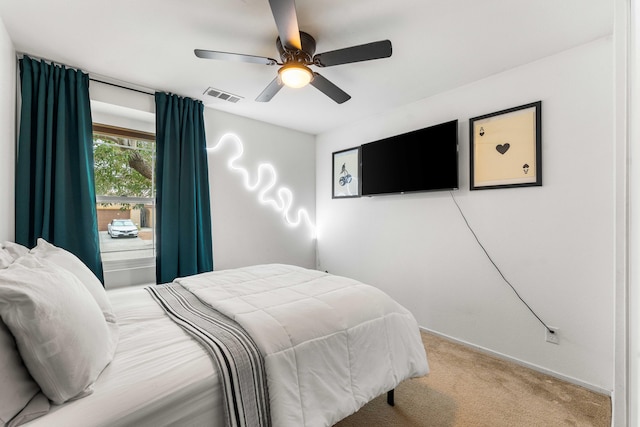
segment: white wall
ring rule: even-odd
[[[613,353],[614,237],[613,46],[612,39],[602,39],[589,44],[486,79],[319,136],[317,140],[317,201],[319,269],[364,280],[386,291],[413,312],[421,326],[547,370],[602,391],[612,391]],[[451,120],[459,119],[459,157],[461,190],[453,192],[472,227],[506,276],[545,322],[560,329],[560,346],[544,342],[544,328],[519,301],[495,271],[467,229],[448,192],[331,200],[331,153],[391,135]],[[469,118],[542,99],[543,187],[469,191]]]
[[[316,259],[316,249],[312,231],[304,222],[297,227],[288,226],[283,217],[283,213],[258,201],[261,186],[254,191],[247,191],[243,175],[228,168],[228,162],[237,152],[234,143],[224,142],[218,149],[209,153],[209,158],[215,269],[223,269],[262,263],[287,263],[315,269]],[[281,187],[287,187],[292,191],[293,197],[289,219],[297,219],[296,212],[303,207],[310,215],[311,222],[315,223],[315,138],[311,135],[210,109],[205,109],[206,130],[208,147],[216,147],[222,137],[229,133],[235,134],[236,140],[241,142],[244,150],[243,156],[233,165],[247,169],[251,186],[256,183],[258,167],[262,163],[271,163],[277,172],[276,185],[266,194],[265,198],[273,198],[280,203],[275,190]],[[263,175],[262,182],[268,182],[269,175]],[[235,139],[226,137],[226,142]]]
[[[16,96],[16,60],[15,51],[1,19],[0,20],[0,242],[8,240],[13,241],[15,237],[14,194],[15,152],[16,126],[15,120]]]
[[[628,355],[629,371],[627,371],[629,404],[629,426],[640,425],[640,266],[638,259],[640,252],[640,196],[638,192],[640,180],[640,166],[637,161],[640,157],[640,104],[640,1],[632,0],[630,10],[630,51],[628,71],[629,75],[630,112],[628,116],[629,136],[629,159],[636,160],[629,163],[630,172],[628,177],[629,193],[630,233],[629,270],[630,282],[628,294]]]
[[[635,0],[614,0],[614,48],[615,120],[614,129],[616,146],[615,155],[615,236],[615,268],[616,272],[615,299],[615,328],[614,387],[612,397],[612,426],[638,426],[637,407],[640,402],[636,394],[637,382],[630,378],[639,355],[634,349],[635,339],[631,336],[637,326],[637,308],[634,297],[637,287],[637,278],[634,279],[637,260],[634,256],[637,239],[637,230],[633,233],[637,221],[634,208],[629,205],[637,202],[633,196],[633,183],[637,181],[637,174],[628,160],[636,156],[630,150],[636,150],[637,143],[629,143],[637,140],[637,136],[631,136],[638,116],[632,113],[634,100],[632,89],[638,76],[633,63],[635,55],[631,30],[634,26],[635,19],[631,12],[631,5]]]

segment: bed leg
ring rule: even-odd
[[[387,401],[388,405],[393,406],[395,406],[394,397],[394,389],[391,390],[387,392]]]

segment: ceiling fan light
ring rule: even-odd
[[[313,78],[313,72],[305,65],[293,63],[295,64],[287,64],[280,68],[278,72],[283,83],[285,85],[292,88],[302,88],[311,82]]]

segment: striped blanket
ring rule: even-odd
[[[231,427],[267,427],[271,425],[271,419],[269,411],[269,402],[263,357],[253,340],[238,323],[212,308],[178,283],[164,284],[145,288],[173,320],[202,344],[212,357],[218,368],[222,383],[227,425]]]

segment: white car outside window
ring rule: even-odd
[[[136,225],[129,219],[114,219],[108,225],[108,233],[112,238],[119,237],[138,237],[138,229]]]

